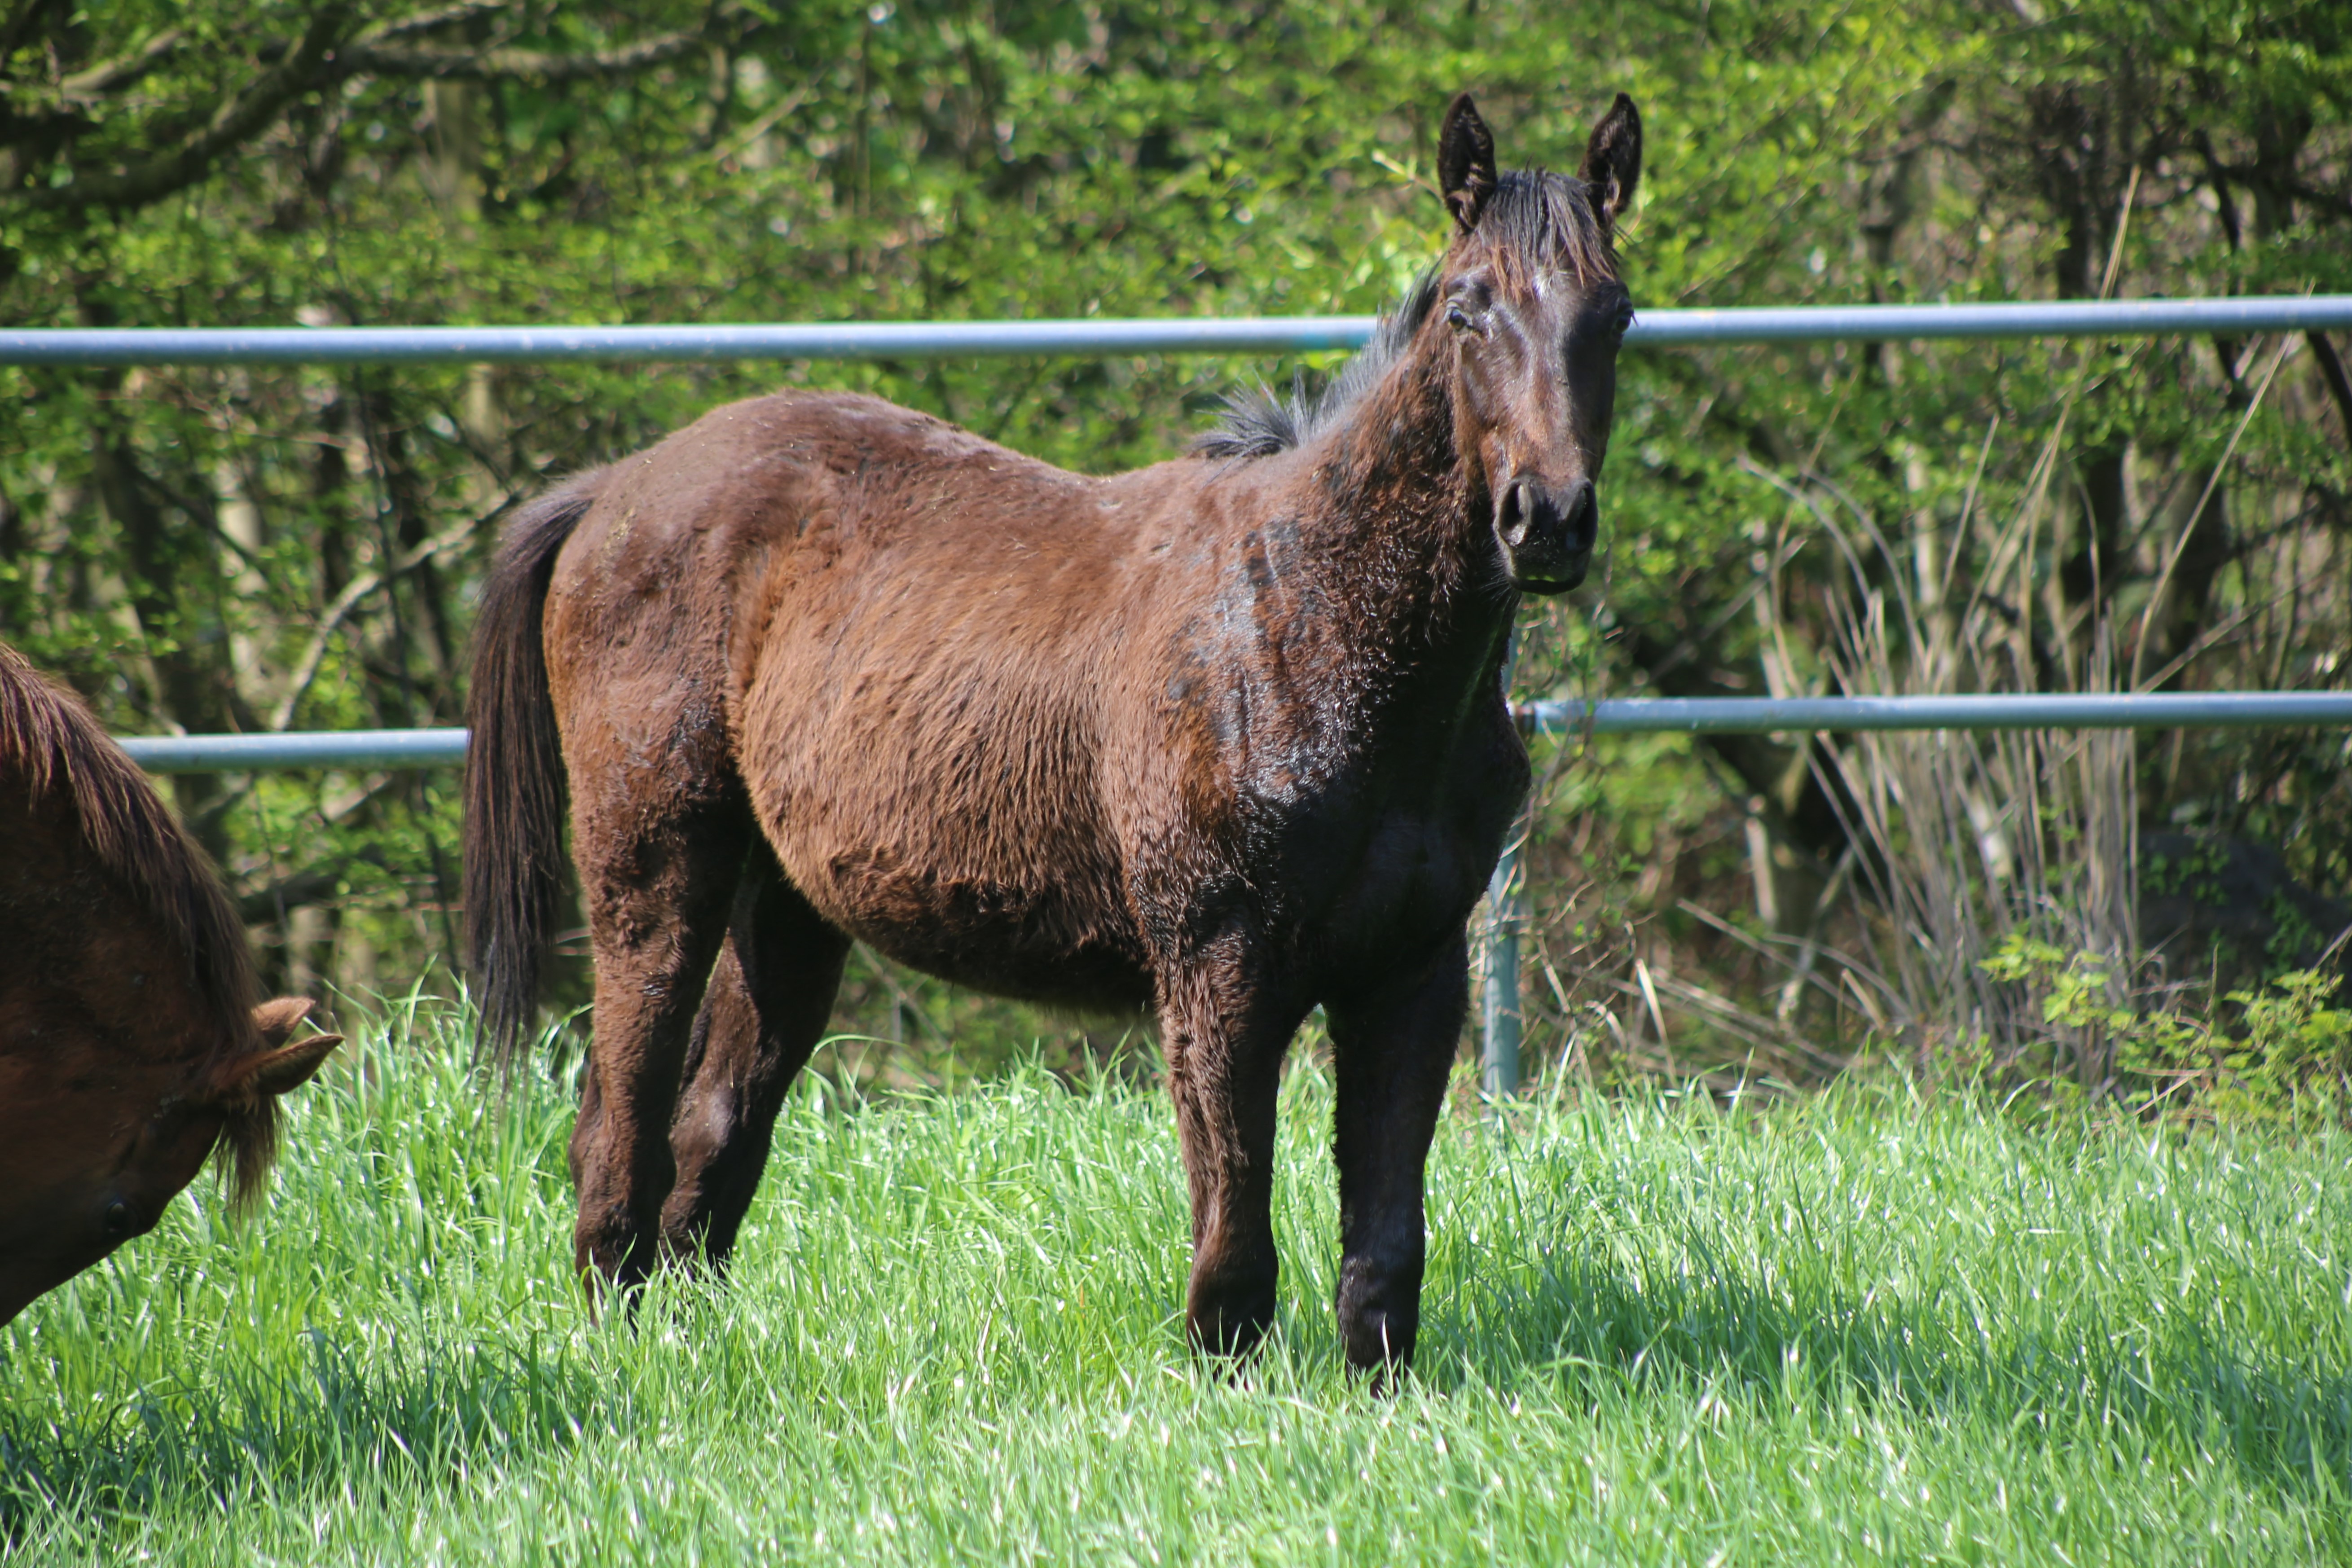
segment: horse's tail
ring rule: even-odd
[[[527,505],[511,521],[478,599],[467,710],[470,734],[466,763],[463,869],[468,964],[480,991],[484,1050],[509,1072],[532,1035],[543,964],[550,952],[564,889],[565,773],[546,665],[541,617],[556,558],[595,499],[601,472],[575,477]]]

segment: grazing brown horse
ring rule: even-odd
[[[1465,1012],[1465,929],[1529,776],[1499,676],[1519,597],[1576,586],[1592,552],[1618,345],[1632,315],[1612,239],[1639,173],[1639,117],[1622,96],[1595,129],[1579,176],[1496,170],[1491,136],[1465,95],[1446,112],[1438,164],[1454,232],[1445,256],[1316,406],[1250,402],[1190,457],[1103,479],[1055,470],[929,416],[860,395],[787,394],[722,406],[647,451],[569,480],[518,515],[483,595],[473,676],[466,850],[470,941],[491,1043],[509,1058],[529,1028],[561,889],[565,795],[595,961],[594,1035],[572,1149],[579,1269],[625,1288],[668,1254],[725,1261],[762,1168],[780,1100],[824,1026],[851,940],[952,982],[1078,1010],[1157,1009],[1190,1183],[1194,1248],[1188,1326],[1203,1348],[1246,1350],[1273,1317],[1277,1265],[1269,1211],[1277,1068],[1297,1025],[1321,1003],[1335,1050],[1343,1258],[1336,1309],[1350,1361],[1370,1366],[1412,1355],[1423,1262],[1423,1170]]]
[[[309,1079],[340,1037],[287,1041],[311,1005],[296,997],[254,1005],[255,973],[236,914],[213,872],[137,768],[75,699],[47,683],[15,651],[0,645],[0,1324],[37,1297],[149,1229],[216,1147],[238,1205],[257,1198],[278,1142],[276,1098]]]

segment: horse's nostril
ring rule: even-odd
[[[1527,488],[1523,480],[1507,487],[1500,499],[1498,530],[1502,538],[1515,548],[1523,542],[1528,527]]]
[[[1572,550],[1589,550],[1597,542],[1598,524],[1597,493],[1589,480],[1580,485],[1568,508],[1564,530],[1564,543]]]

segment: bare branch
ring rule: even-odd
[[[185,28],[173,27],[161,31],[133,53],[87,68],[64,78],[58,86],[61,96],[68,100],[93,99],[131,85],[170,58],[187,37]]]
[[[269,721],[269,731],[281,733],[290,726],[299,704],[315,679],[342,624],[362,602],[397,577],[420,567],[438,554],[465,544],[474,536],[478,520],[471,518],[404,552],[384,569],[352,580],[320,617],[302,658],[299,661],[288,689]]]
[[[363,45],[375,45],[390,39],[410,37],[458,23],[508,9],[508,0],[462,0],[458,4],[387,23],[365,35],[361,41]]]
[[[609,49],[569,54],[506,47],[473,49],[421,46],[397,48],[358,44],[341,52],[333,65],[337,74],[414,79],[480,80],[515,79],[559,82],[625,74],[676,59],[709,40],[710,30],[699,28],[665,35]]]
[[[714,6],[702,26],[604,49],[566,53],[510,47],[495,43],[455,47],[397,41],[506,9],[508,0],[464,0],[345,37],[355,10],[353,0],[336,0],[315,12],[299,43],[266,45],[255,56],[276,63],[242,89],[224,98],[202,130],[175,149],[106,174],[85,174],[61,186],[35,183],[0,193],[0,204],[50,211],[131,210],[159,200],[206,177],[223,158],[268,129],[294,99],[345,80],[369,77],[413,79],[524,79],[552,83],[614,77],[656,67],[726,36],[749,19],[737,5]],[[184,29],[168,29],[131,54],[78,73],[59,87],[65,101],[87,103],[131,82],[166,59],[186,41]],[[96,127],[78,114],[55,115],[50,142],[64,142]]]
[[[2352,379],[2347,379],[2346,369],[2335,348],[2324,333],[2315,330],[2305,334],[2345,426],[2347,440],[2352,440]]]

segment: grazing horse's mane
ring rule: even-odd
[[[1194,452],[1212,458],[1255,458],[1295,448],[1341,421],[1406,352],[1438,300],[1439,266],[1423,271],[1398,307],[1381,318],[1371,339],[1320,391],[1309,395],[1300,377],[1286,398],[1264,384],[1229,395],[1216,428],[1195,442]],[[1610,234],[1591,207],[1584,182],[1539,169],[1505,171],[1480,213],[1476,227],[1457,243],[1485,246],[1505,273],[1535,258],[1549,261],[1570,272],[1580,285],[1614,280],[1620,276]]]
[[[16,651],[0,644],[0,773],[26,779],[32,805],[60,789],[72,800],[89,849],[160,924],[166,938],[187,955],[192,984],[213,1042],[199,1068],[252,1048],[257,979],[240,921],[210,865],[135,763],[107,736],[79,699],[46,679]],[[249,1105],[230,1106],[218,1147],[221,1166],[239,1203],[257,1192],[278,1142],[274,1097],[263,1094]]]

